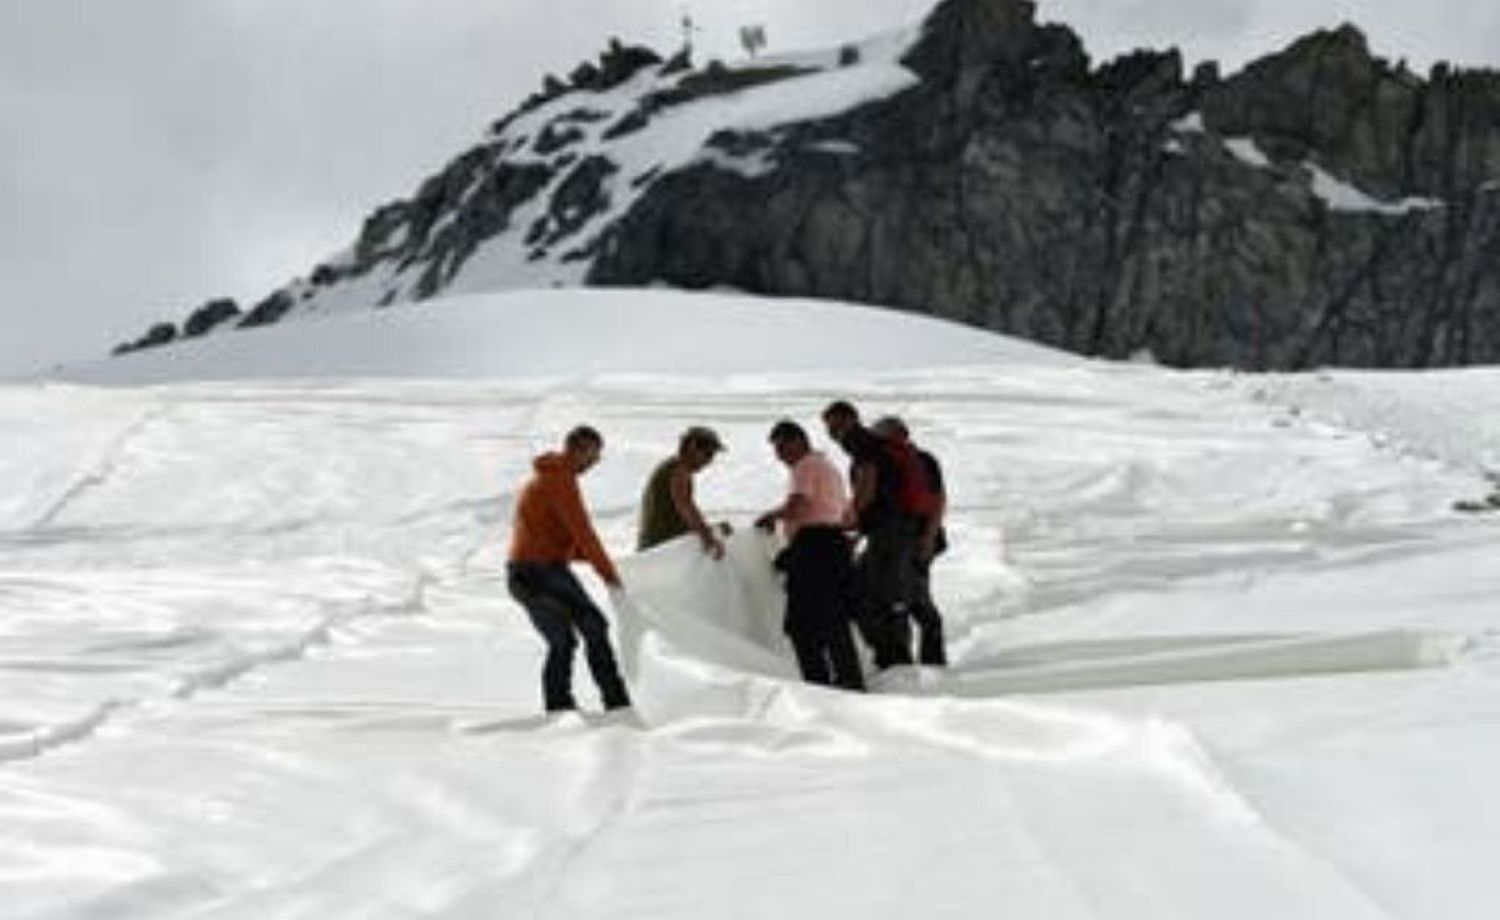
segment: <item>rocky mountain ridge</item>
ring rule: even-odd
[[[211,300],[178,329],[165,323],[125,349],[306,314],[384,306],[464,291],[564,284],[726,286],[768,295],[831,297],[926,312],[1093,355],[1121,358],[1147,353],[1170,365],[1289,369],[1321,365],[1423,367],[1500,361],[1500,74],[1437,65],[1424,78],[1374,55],[1353,26],[1314,33],[1226,78],[1210,63],[1186,75],[1179,53],[1142,51],[1093,67],[1079,39],[1065,26],[1037,23],[1033,4],[1019,0],[946,0],[916,34],[800,58],[701,68],[614,43],[603,56],[545,87],[409,197],[376,210],[349,251],[249,308]]]

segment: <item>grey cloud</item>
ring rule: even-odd
[[[157,319],[179,317],[185,309],[219,293],[252,299],[349,241],[372,205],[409,192],[421,176],[470,144],[492,120],[534,87],[546,69],[561,69],[602,47],[604,33],[642,20],[638,3],[597,4],[606,15],[558,17],[557,10],[580,2],[457,0],[425,5],[398,0],[327,0],[298,4],[229,0],[99,4],[76,0],[11,0],[0,14],[0,110],[9,138],[0,149],[0,188],[10,189],[0,219],[0,372],[61,358],[96,355]],[[670,17],[662,16],[657,31],[670,32]]]

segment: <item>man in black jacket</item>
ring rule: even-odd
[[[846,401],[835,401],[826,408],[822,415],[829,437],[839,443],[851,460],[850,473],[852,492],[850,522],[863,538],[863,547],[855,563],[857,625],[864,640],[872,649],[876,668],[913,663],[908,612],[912,595],[918,534],[916,522],[901,513],[896,503],[897,472],[879,437],[861,424],[857,410]]]

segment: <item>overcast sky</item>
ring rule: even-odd
[[[614,35],[669,50],[679,41],[683,10],[692,11],[703,51],[734,56],[736,25],[764,23],[772,50],[827,46],[920,19],[933,0],[130,0],[0,0],[0,375],[102,352],[159,319],[177,320],[211,296],[228,295],[248,304],[352,240],[364,216],[380,203],[409,194],[422,178],[473,144],[488,124],[537,86],[544,71],[564,73]],[[1192,61],[1211,57],[1236,67],[1313,28],[1352,20],[1366,29],[1377,52],[1423,69],[1436,58],[1492,67],[1500,63],[1500,4],[1492,0],[1340,3],[1327,0],[1041,0],[1041,19],[1067,22],[1080,32],[1096,60],[1133,47],[1178,45]]]

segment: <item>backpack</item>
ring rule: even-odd
[[[882,438],[882,449],[893,472],[891,496],[898,511],[908,516],[926,518],[937,512],[941,497],[918,450],[909,439],[897,436]]]

